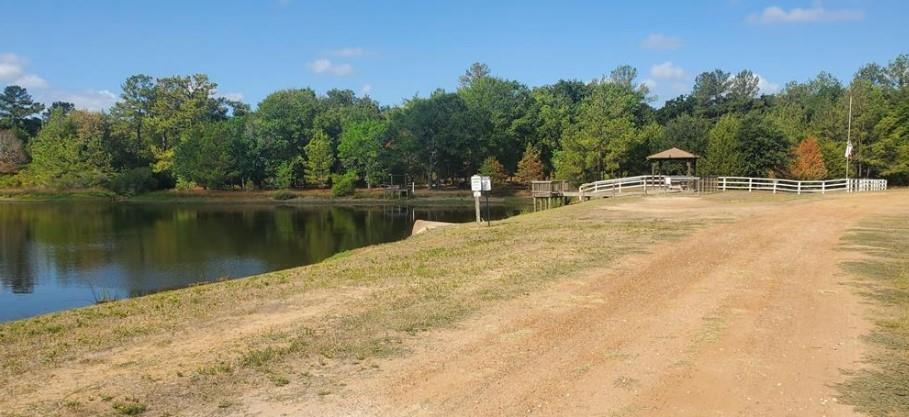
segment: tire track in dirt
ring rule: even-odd
[[[865,306],[844,280],[837,264],[850,255],[836,250],[841,235],[859,219],[893,208],[904,196],[904,192],[860,196],[829,196],[823,199],[750,205],[735,221],[703,229],[682,240],[658,245],[648,254],[626,256],[612,268],[587,271],[539,292],[501,305],[453,330],[430,332],[410,356],[388,362],[376,376],[351,383],[342,395],[294,404],[247,398],[246,415],[514,416],[519,415],[566,416],[717,416],[856,415],[850,408],[836,403],[831,385],[843,379],[840,369],[856,368],[866,347],[859,338],[871,327],[864,318]],[[673,216],[672,202],[645,199],[639,203],[651,213],[662,212]],[[701,216],[714,216],[730,208],[704,205]],[[698,207],[685,202],[684,212],[694,214]]]

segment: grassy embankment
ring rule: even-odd
[[[909,416],[909,219],[902,217],[870,220],[865,222],[846,237],[844,247],[849,250],[864,253],[867,257],[846,263],[843,267],[861,278],[860,287],[862,294],[875,302],[874,316],[875,328],[868,340],[873,346],[872,353],[866,359],[868,367],[860,371],[850,373],[850,378],[838,387],[844,400],[860,411],[873,416]]]
[[[156,191],[130,196],[119,195],[103,189],[65,190],[35,189],[0,189],[0,201],[109,201],[143,203],[227,203],[312,204],[369,205],[385,204],[406,205],[473,205],[472,193],[467,190],[417,190],[413,199],[386,199],[381,189],[358,189],[353,196],[341,197],[332,197],[329,189],[315,190],[239,191],[196,190],[189,191],[169,190]],[[527,205],[529,196],[526,191],[509,191],[490,197],[490,203],[498,205]]]
[[[407,354],[409,338],[427,330],[451,325],[501,300],[517,297],[536,287],[583,269],[608,266],[620,255],[643,251],[654,242],[681,236],[696,228],[699,223],[606,210],[607,206],[624,202],[599,201],[520,216],[493,223],[489,228],[468,224],[439,229],[402,241],[342,253],[319,264],[238,280],[184,289],[78,309],[0,325],[0,386],[8,387],[0,405],[10,415],[69,415],[126,414],[136,410],[156,416],[192,408],[211,411],[234,406],[235,394],[259,387],[292,386],[296,395],[326,396],[343,388],[345,377],[372,370],[381,356]]]

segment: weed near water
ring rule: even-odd
[[[909,218],[886,218],[865,222],[846,237],[844,244],[847,248],[865,253],[867,257],[860,260],[848,262],[843,265],[846,270],[862,278],[861,286],[863,295],[875,301],[875,329],[866,339],[873,344],[872,353],[865,359],[870,366],[865,369],[849,372],[849,380],[837,386],[842,400],[855,406],[857,410],[873,416],[909,416]]]

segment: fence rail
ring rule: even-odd
[[[580,200],[598,197],[611,197],[652,192],[695,191],[722,191],[737,190],[782,192],[795,193],[862,192],[885,191],[887,187],[887,180],[879,179],[841,179],[805,181],[770,178],[738,177],[705,177],[646,175],[597,181],[583,184],[579,187],[577,196]]]
[[[740,177],[717,177],[719,191],[736,190],[783,192],[787,192],[800,194],[805,193],[850,192],[886,191],[887,187],[887,180],[881,179],[841,179],[806,181],[766,178]]]

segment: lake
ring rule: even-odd
[[[235,278],[314,263],[343,251],[374,244],[399,240],[408,236],[414,219],[454,222],[473,221],[473,207],[448,207],[416,208],[391,206],[357,207],[299,205],[157,204],[65,202],[37,203],[0,203],[0,322],[92,304],[101,299],[131,297],[212,280]],[[492,217],[497,219],[516,214],[521,209],[510,207],[492,207]]]

